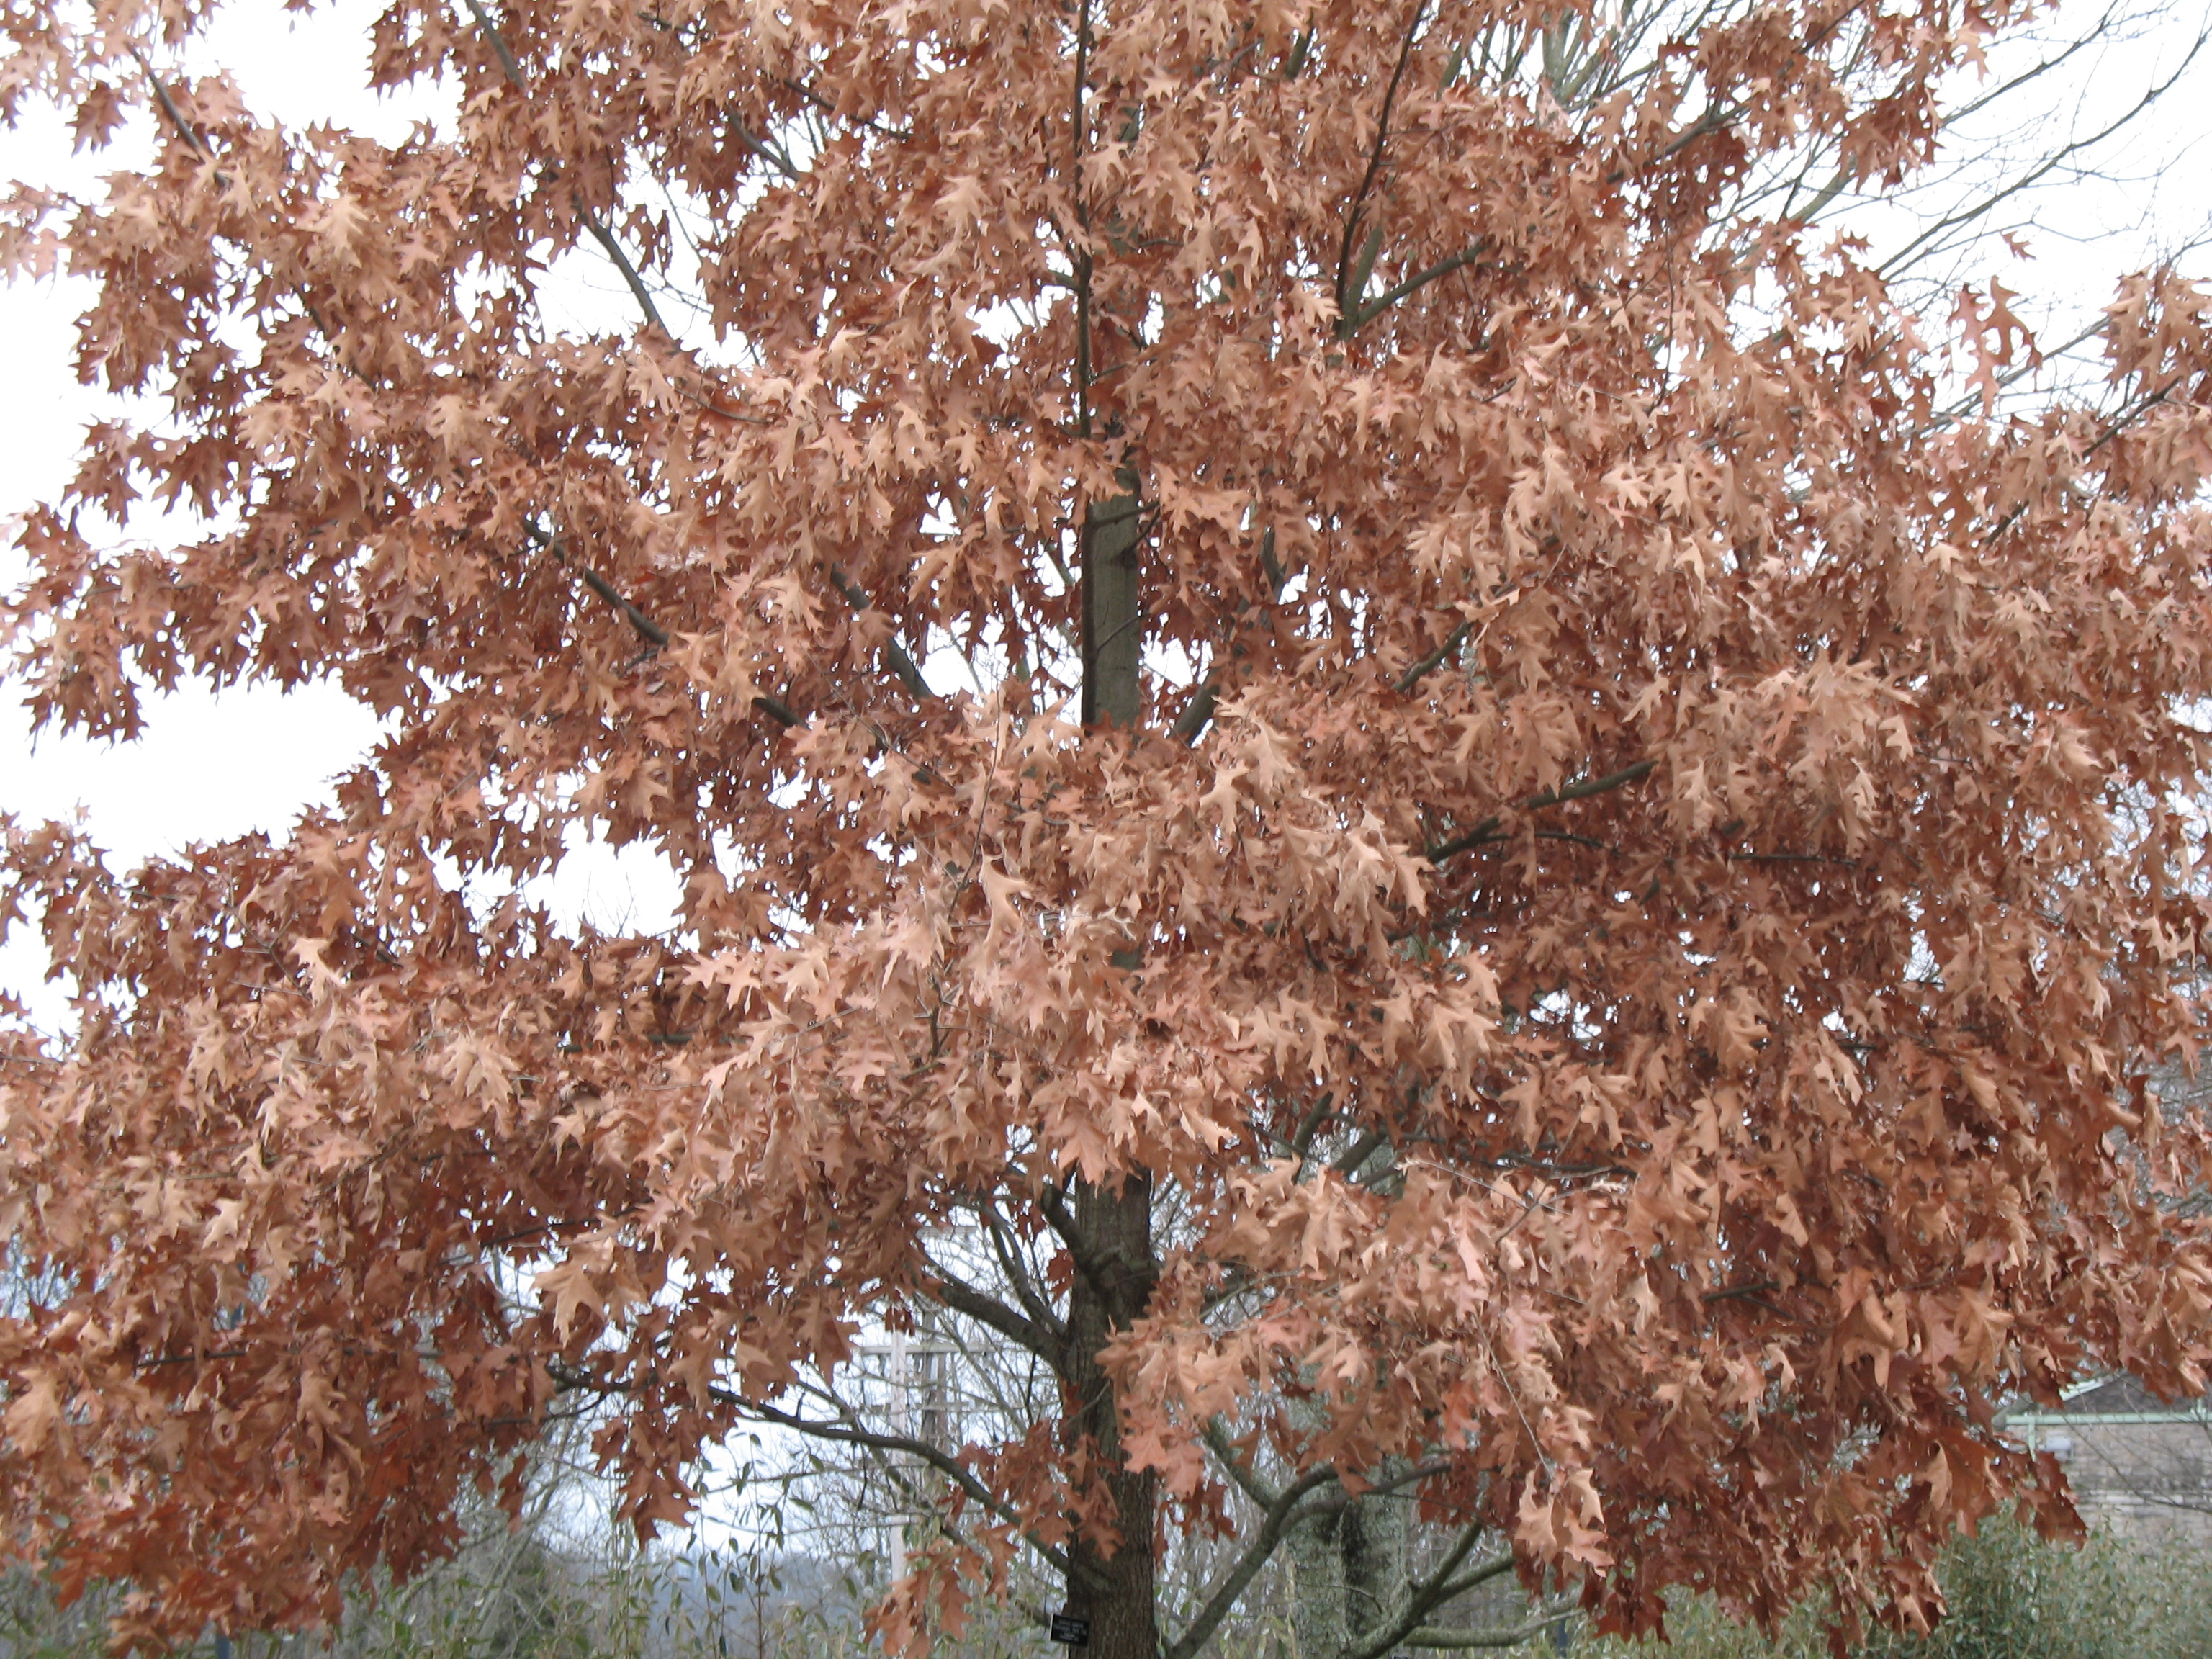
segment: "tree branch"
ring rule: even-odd
[[[1280,1494],[1260,1478],[1237,1454],[1218,1416],[1209,1419],[1200,1435],[1201,1443],[1212,1453],[1235,1485],[1263,1510],[1270,1509],[1279,1501]]]
[[[667,647],[671,635],[599,573],[588,566],[570,561],[561,532],[548,533],[535,525],[525,523],[525,534],[563,568],[574,570],[590,590],[619,612],[637,635],[656,648]],[[795,715],[785,724],[799,724]]]
[[[575,205],[586,230],[600,246],[623,277],[651,327],[666,338],[672,339],[638,270],[611,232],[580,199]]]
[[[1554,1625],[1561,1615],[1554,1613],[1514,1629],[1484,1631],[1462,1631],[1430,1627],[1417,1628],[1401,1639],[1402,1646],[1435,1650],[1489,1650],[1516,1647]]]
[[[743,119],[733,113],[730,118],[731,126],[744,147],[787,179],[795,182],[803,180],[804,175],[781,148],[772,149],[763,140],[752,133]]]
[[[138,64],[166,117],[191,149],[204,161],[213,165],[213,155],[185,118],[164,85],[155,73],[149,61],[134,43],[127,43],[127,49]],[[218,182],[228,185],[228,178],[218,167],[215,174]]]
[[[1186,746],[1194,745],[1212,719],[1218,705],[1218,672],[1209,672],[1195,691],[1171,730],[1172,738]],[[1261,564],[1269,583],[1268,605],[1278,604],[1288,579],[1274,553],[1274,530],[1271,527],[1262,532],[1260,550]],[[1250,608],[1240,607],[1232,631],[1241,626]],[[1241,655],[1242,648],[1232,646],[1232,653]]]
[[[1288,1150],[1303,1162],[1320,1127],[1327,1117],[1334,1103],[1334,1091],[1324,1091],[1298,1124],[1288,1145]]]
[[[881,647],[886,666],[918,702],[927,703],[936,700],[936,695],[921,675],[913,659],[896,639],[887,636]],[[864,613],[873,607],[866,592],[844,576],[840,569],[832,567],[829,573],[830,580],[857,613]]]
[[[574,202],[581,223],[615,264],[639,304],[650,327],[672,343],[673,337],[663,321],[639,271],[608,228],[578,196]],[[481,33],[495,52],[506,78],[526,103],[532,100],[533,93],[508,45],[481,0],[463,0]]]
[[[932,1280],[921,1287],[924,1294],[951,1311],[978,1322],[1058,1369],[1059,1344],[1031,1319],[1005,1306],[995,1298],[950,1273],[932,1261],[929,1265]]]
[[[847,116],[839,110],[836,105],[817,90],[791,77],[779,76],[779,83],[793,92],[824,112],[842,119],[849,120],[884,136],[910,143],[915,136],[911,130],[888,125],[877,118],[865,116]]]
[[[206,164],[218,185],[229,190],[233,179],[216,160],[212,150],[188,121],[136,43],[126,43],[126,48],[141,69],[165,117],[191,150]],[[360,379],[358,373],[345,364],[334,332],[302,285],[295,283],[290,289],[331,348],[342,371]]]
[[[1304,1515],[1298,1501],[1315,1488],[1334,1481],[1333,1470],[1315,1469],[1278,1495],[1266,1510],[1259,1533],[1181,1635],[1164,1650],[1163,1659],[1192,1659],[1226,1617],[1277,1547],[1285,1531]]]
[[[1060,1340],[1066,1337],[1066,1326],[1054,1314],[1048,1300],[1036,1288],[1030,1274],[1018,1256],[1011,1227],[987,1197],[975,1200],[976,1212],[985,1222],[998,1262],[1033,1324]]]
[[[527,102],[532,96],[532,93],[503,36],[479,0],[463,0],[484,38],[493,49],[508,81]]]
[[[1425,15],[1428,0],[1414,0],[1395,64],[1377,119],[1377,131],[1362,179],[1355,192],[1341,236],[1335,289],[1339,313],[1337,329],[1340,337],[1346,337],[1364,321],[1362,301],[1366,277],[1380,245],[1380,231],[1376,231],[1360,263],[1358,293],[1352,290],[1353,246],[1364,217],[1365,204],[1379,172],[1387,143],[1395,102],[1409,68],[1420,25]]]
[[[1412,1588],[1405,1611],[1393,1626],[1347,1659],[1382,1659],[1414,1632],[1422,1628],[1422,1620],[1443,1601],[1510,1569],[1514,1562],[1510,1553],[1486,1563],[1462,1578],[1454,1577],[1486,1530],[1479,1522],[1465,1528],[1433,1572]]]
[[[2086,461],[2142,416],[2165,402],[2186,375],[2177,375],[2154,392],[2143,396],[2131,406],[2125,407],[2083,451],[2080,459]],[[1990,547],[2026,514],[2033,503],[2026,500],[2014,506],[1984,538],[1983,547]]]
[[[1400,301],[1429,284],[1482,258],[1492,246],[1489,239],[1484,237],[1465,250],[1450,256],[1384,291],[1371,302],[1362,304],[1352,316],[1348,328],[1340,321],[1340,336],[1348,336]]]
[[[1330,1166],[1332,1171],[1348,1179],[1355,1176],[1389,1138],[1382,1130],[1370,1128],[1360,1134],[1354,1141]]]
[[[1211,722],[1218,706],[1218,683],[1214,677],[1209,675],[1198,687],[1179,716],[1171,732],[1173,740],[1185,746],[1193,744]]]
[[[1088,68],[1091,39],[1091,0],[1079,0],[1073,87],[1071,102],[1069,186],[1078,228],[1083,244],[1070,250],[1074,278],[1076,340],[1073,369],[1076,427],[1080,437],[1091,436],[1090,393],[1092,374],[1091,311],[1093,263],[1089,245],[1090,221],[1081,173],[1085,131]]]
[[[1492,1580],[1510,1570],[1515,1563],[1510,1552],[1480,1565],[1477,1568],[1443,1585],[1437,1590],[1435,1606],[1443,1606],[1468,1591]]]
[[[1409,667],[1399,680],[1396,689],[1400,696],[1408,695],[1423,678],[1457,650],[1472,629],[1472,622],[1463,620],[1437,647]]]
[[[1522,811],[1533,811],[1607,793],[1644,778],[1656,768],[1656,759],[1646,759],[1600,777],[1581,781],[1527,798],[1515,810]],[[1426,849],[1426,855],[1432,864],[1441,864],[1461,853],[1501,839],[1502,817],[1493,816],[1484,819],[1466,833]]]
[[[732,1391],[714,1387],[708,1393],[720,1404],[813,1437],[908,1455],[920,1458],[961,1487],[971,1498],[1014,1528],[1055,1570],[1066,1575],[1072,1569],[1067,1553],[1036,1537],[1019,1512],[1000,1500],[961,1462],[923,1441],[908,1437],[880,1433],[852,1425],[830,1424],[747,1400]]]

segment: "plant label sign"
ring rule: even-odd
[[[1062,1612],[1052,1614],[1049,1622],[1049,1638],[1053,1643],[1074,1648],[1087,1647],[1090,1636],[1091,1620],[1087,1617]]]

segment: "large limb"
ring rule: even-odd
[[[982,1325],[1049,1364],[1057,1364],[1060,1344],[1053,1331],[1038,1326],[1032,1318],[1006,1306],[995,1297],[969,1284],[933,1261],[921,1292],[951,1311]]]
[[[745,1399],[725,1389],[710,1390],[714,1400],[757,1420],[782,1426],[811,1437],[916,1457],[962,1489],[968,1496],[1012,1528],[1054,1569],[1066,1574],[1082,1571],[1061,1547],[1037,1538],[1019,1512],[1001,1500],[957,1458],[917,1437],[875,1431],[854,1422],[826,1422]]]

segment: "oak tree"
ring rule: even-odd
[[[2202,1388],[2212,1317],[2204,1225],[2167,1200],[2203,1186],[2212,1146],[2144,1085],[2202,1036],[2201,790],[2212,678],[2208,299],[2172,271],[2127,283],[2101,331],[2109,395],[2006,412],[1996,398],[2034,349],[1995,285],[1917,315],[1792,181],[1815,152],[1850,186],[1904,178],[1929,161],[1943,82],[2027,10],[2006,0],[1781,0],[1735,6],[927,0],[391,0],[374,27],[377,83],[450,86],[455,113],[398,143],[273,124],[187,57],[213,0],[1,8],[0,115],[58,105],[91,145],[154,121],[155,152],[91,200],[17,191],[0,258],[92,279],[79,366],[143,413],[94,428],[74,478],[23,525],[13,672],[38,720],[123,738],[179,679],[335,684],[381,715],[388,735],[296,828],[115,871],[69,825],[12,824],[0,892],[78,989],[66,1040],[15,1030],[0,1060],[0,1218],[10,1237],[0,1479],[12,1540],[64,1585],[126,1581],[125,1639],[312,1620],[370,1563],[406,1574],[450,1546],[465,1492],[505,1485],[557,1395],[607,1402],[598,1448],[641,1531],[686,1518],[701,1451],[750,1421],[892,1451],[932,1469],[942,1525],[883,1614],[895,1643],[943,1632],[1025,1551],[1060,1577],[1103,1659],[1191,1659],[1280,1547],[1342,1555],[1352,1505],[1384,1554],[1407,1506],[1459,1540],[1343,1642],[1346,1659],[1450,1640],[1429,1617],[1483,1574],[1571,1586],[1609,1628],[1652,1629],[1674,1585],[1769,1618],[1814,1588],[1923,1620],[1942,1538],[2008,1502],[2069,1524],[2060,1472],[2002,1438],[1996,1405],[2122,1366],[2166,1393]],[[922,1307],[985,1328],[1052,1379],[1054,1411],[953,1447],[837,1413],[826,1390],[861,1331]],[[556,926],[542,882],[586,835],[649,848],[684,878],[674,927],[632,935]],[[1155,1604],[1161,1540],[1231,1527],[1230,1491],[1255,1519],[1173,1629]],[[538,302],[549,270],[583,250],[617,271],[635,307],[621,326],[564,329]],[[132,538],[132,509],[167,504],[202,528]]]

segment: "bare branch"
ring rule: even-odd
[[[754,134],[742,119],[733,114],[731,118],[731,127],[745,148],[788,179],[799,182],[805,176],[780,146],[772,148],[763,140]]]
[[[579,201],[576,207],[586,229],[601,246],[623,277],[651,327],[666,338],[674,338],[663,320],[639,270],[609,230],[591,210]]]
[[[155,73],[149,61],[135,43],[129,43],[126,47],[141,69],[166,117],[191,149],[210,163],[214,162],[211,153],[180,112],[168,91]],[[219,182],[228,183],[227,176],[218,169],[216,175]]]
[[[1021,1260],[1011,1227],[988,1197],[976,1199],[974,1208],[984,1221],[998,1262],[1033,1324],[1060,1340],[1065,1339],[1065,1326],[1054,1314],[1048,1302],[1036,1288],[1030,1273]]]
[[[1479,1522],[1465,1528],[1433,1572],[1413,1587],[1407,1606],[1398,1620],[1348,1659],[1382,1659],[1422,1626],[1428,1614],[1450,1599],[1510,1569],[1514,1560],[1510,1553],[1486,1562],[1468,1574],[1460,1575],[1459,1569],[1486,1530]]]
[[[933,1261],[929,1264],[930,1279],[921,1288],[923,1293],[951,1311],[976,1321],[1058,1368],[1060,1346],[1049,1332],[1040,1328],[1031,1319],[1008,1308],[990,1295],[969,1285]]]
[[[2140,100],[2096,132],[2072,141],[2040,158],[2038,164],[2001,189],[1997,189],[1972,205],[1954,210],[1927,227],[1876,270],[1887,280],[1893,279],[1912,263],[1917,255],[1939,243],[1946,232],[1982,218],[2004,201],[2026,190],[2063,165],[2071,156],[2094,147],[2131,123],[2177,85],[2207,43],[2207,34],[2201,33],[2170,76],[2146,89]]]
[[[1279,1499],[1281,1494],[1261,1479],[1238,1454],[1218,1416],[1210,1419],[1201,1432],[1201,1443],[1212,1453],[1233,1483],[1263,1510],[1272,1508]]]

